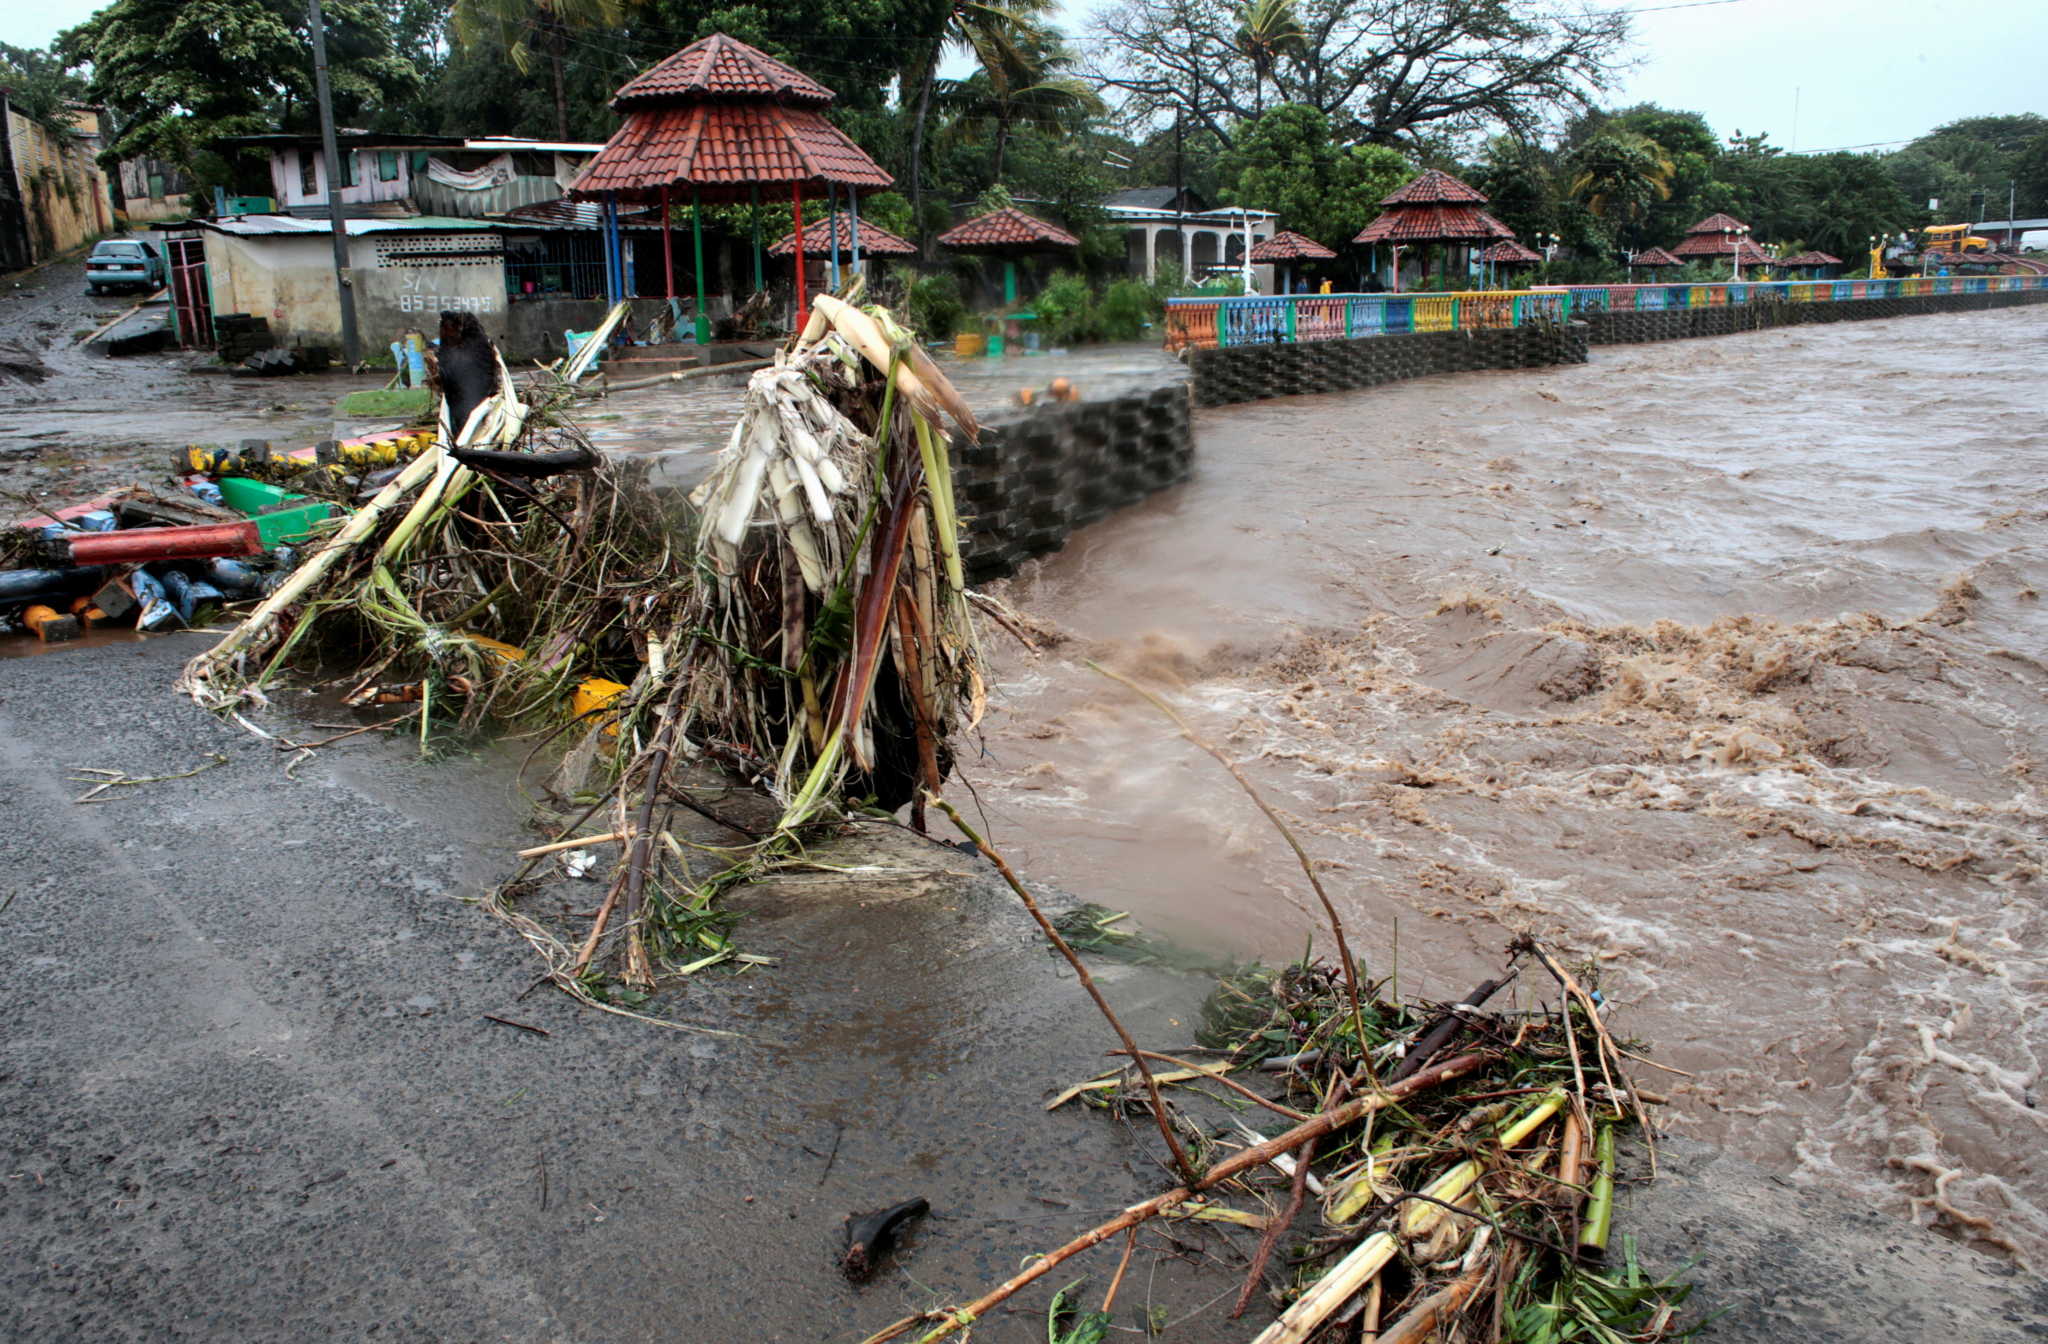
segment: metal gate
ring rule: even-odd
[[[170,291],[179,345],[184,348],[212,348],[215,344],[211,298],[203,241],[196,233],[168,235],[165,240],[170,274]]]

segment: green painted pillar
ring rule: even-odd
[[[1004,301],[1006,308],[1014,308],[1017,302],[1017,287],[1016,264],[1014,259],[1006,258],[1004,264]]]
[[[698,188],[692,187],[692,223],[696,293],[695,336],[699,345],[709,345],[711,331],[708,319],[703,241],[701,223],[701,207]]]
[[[765,290],[759,207],[760,203],[758,183],[750,183],[750,195],[752,207],[752,242],[756,292]]]

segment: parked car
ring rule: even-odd
[[[150,292],[167,282],[168,271],[164,259],[152,244],[140,241],[104,240],[95,246],[86,263],[86,278],[89,291],[98,294],[117,287],[139,287]]]

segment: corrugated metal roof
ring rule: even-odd
[[[624,123],[572,184],[567,194],[573,199],[601,199],[608,191],[630,200],[656,202],[664,184],[678,189],[677,204],[685,202],[694,186],[705,203],[746,201],[749,184],[759,184],[766,199],[798,189],[810,196],[833,184],[876,190],[891,185],[895,179],[816,110],[768,102],[697,102],[680,105],[642,107],[629,112]]]
[[[1011,207],[1005,207],[967,221],[940,235],[937,240],[938,244],[957,250],[1028,250],[1050,248],[1079,248],[1079,239],[1055,225]]]
[[[245,215],[231,218],[194,220],[195,224],[223,233],[241,236],[325,235],[331,232],[331,222],[324,219],[309,219],[286,215]],[[391,232],[475,232],[496,231],[504,226],[492,221],[439,216],[414,216],[402,218],[346,219],[345,232],[350,237]]]
[[[804,250],[808,256],[822,256],[830,250],[835,222],[839,249],[851,251],[852,219],[847,211],[838,211],[818,219],[806,218],[804,225]],[[901,237],[866,220],[859,222],[859,240],[861,253],[869,255],[916,255],[917,247]],[[796,233],[794,229],[766,249],[775,256],[790,256],[795,252]]]
[[[1249,259],[1254,265],[1281,261],[1334,259],[1336,253],[1331,249],[1301,234],[1287,230],[1282,230],[1257,243],[1250,252]]]
[[[788,104],[821,106],[832,102],[835,93],[802,72],[726,34],[712,34],[674,53],[618,89],[610,105],[616,110],[719,98],[761,99]]]
[[[1381,205],[1444,203],[1485,204],[1489,198],[1464,182],[1441,170],[1432,168],[1425,171],[1401,188],[1382,199]]]
[[[1365,227],[1353,241],[1357,243],[1422,243],[1427,242],[1480,243],[1513,237],[1513,231],[1485,211],[1461,204],[1420,204],[1404,203],[1384,212]]]

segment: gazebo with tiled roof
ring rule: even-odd
[[[1252,247],[1247,260],[1252,264],[1266,264],[1285,263],[1287,267],[1286,277],[1282,285],[1282,293],[1291,292],[1294,264],[1303,261],[1323,261],[1335,259],[1336,253],[1331,249],[1299,233],[1289,230],[1280,230]]]
[[[802,250],[807,253],[824,251],[840,245],[840,240],[852,238],[854,221],[847,211],[835,211],[828,217],[805,222]],[[914,256],[918,251],[916,245],[869,221],[859,221],[857,247],[864,256]],[[793,230],[766,248],[769,256],[788,257],[798,250],[796,234]]]
[[[762,187],[790,192],[798,234],[803,234],[802,199],[847,189],[849,234],[859,235],[857,192],[891,186],[893,178],[822,114],[835,93],[802,72],[726,34],[713,34],[675,53],[620,87],[610,103],[626,120],[570,186],[569,198],[604,201],[611,219],[607,232],[607,268],[614,299],[623,297],[623,261],[615,220],[619,200],[661,205],[664,219],[664,259],[670,297],[674,294],[672,248],[666,222],[673,189],[690,191],[697,265],[697,328],[699,342],[708,340],[700,207],[707,203],[758,203]],[[802,246],[797,247],[797,308],[804,308]],[[763,283],[756,227],[756,285]]]
[[[1826,267],[1843,265],[1842,259],[1818,250],[1809,250],[1778,260],[1777,265],[1788,270],[1808,270],[1811,274],[1811,278],[1821,278],[1819,272]]]
[[[1636,267],[1655,268],[1671,268],[1680,267],[1686,264],[1683,260],[1662,248],[1654,247],[1633,254],[1627,264],[1632,268]]]
[[[1376,245],[1388,242],[1395,250],[1395,282],[1398,290],[1398,251],[1401,246],[1443,244],[1475,247],[1513,238],[1513,231],[1482,208],[1488,199],[1480,192],[1455,177],[1438,169],[1429,169],[1380,202],[1387,208],[1354,238],[1354,244]]]
[[[1012,307],[1017,301],[1016,258],[1037,253],[1078,250],[1081,241],[1069,231],[1008,205],[966,221],[937,237],[937,244],[957,252],[997,256],[1004,260],[1004,304]]]
[[[1501,268],[1523,267],[1540,264],[1544,259],[1542,254],[1510,238],[1491,245],[1478,254],[1478,260],[1496,275]]]
[[[1747,251],[1737,245],[1748,237],[1749,226],[1725,213],[1714,213],[1687,229],[1687,236],[1671,250],[1671,254],[1681,261],[1731,258],[1739,269],[1740,262],[1752,260]]]

